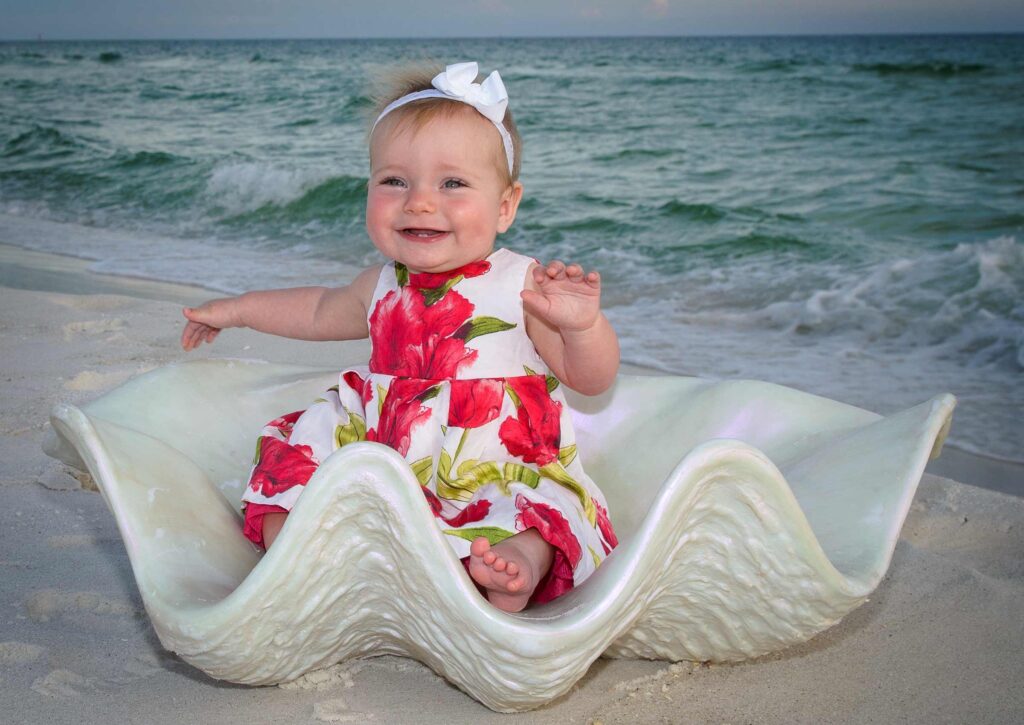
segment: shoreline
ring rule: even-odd
[[[966,450],[947,443],[943,448],[939,458],[928,463],[926,472],[965,484],[1024,498],[1024,464]]]
[[[72,255],[40,251],[0,241],[0,287],[77,295],[111,294],[158,301],[173,302],[183,305],[197,304],[213,296],[223,296],[223,292],[196,285],[188,285],[126,275],[101,273],[90,270],[90,260]],[[928,463],[926,472],[952,479],[965,484],[1024,498],[1024,463],[972,451],[947,443],[939,458]],[[655,369],[624,362],[621,369],[627,373],[647,375],[666,374]]]
[[[199,285],[188,285],[136,276],[95,272],[89,268],[91,260],[73,255],[39,251],[0,240],[0,287],[67,294],[115,294],[146,299],[194,304],[215,295],[225,294]]]

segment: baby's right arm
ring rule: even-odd
[[[313,340],[348,340],[368,337],[367,311],[381,268],[377,266],[363,271],[351,284],[341,288],[309,287],[247,292],[235,297],[210,300],[195,308],[184,308],[183,313],[188,320],[180,338],[183,349],[192,350],[204,342],[212,342],[222,329],[230,327],[248,327],[258,331],[296,339]]]

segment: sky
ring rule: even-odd
[[[448,0],[442,3],[419,0],[0,0],[0,40],[58,39],[409,37],[695,35],[1001,32],[1024,32],[1024,3],[1020,0]]]

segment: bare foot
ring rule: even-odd
[[[554,549],[540,535],[534,527],[495,544],[493,548],[485,537],[478,537],[472,542],[469,572],[472,578],[487,591],[488,601],[498,608],[508,612],[518,612],[524,608],[538,584],[550,568],[553,560]]]

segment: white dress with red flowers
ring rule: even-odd
[[[534,526],[556,550],[552,570],[534,593],[533,604],[551,600],[587,578],[617,543],[601,492],[583,470],[577,455],[570,414],[558,381],[549,372],[526,333],[520,294],[533,259],[499,248],[485,260],[439,274],[410,274],[402,264],[390,263],[383,268],[370,305],[369,324],[372,351],[369,366],[342,371],[339,382],[306,410],[288,414],[267,424],[259,439],[255,463],[244,498],[247,537],[262,544],[262,516],[271,511],[289,511],[320,462],[343,445],[363,439],[390,445],[408,460],[449,543],[460,558],[468,558],[471,541],[485,535],[493,544]]]

